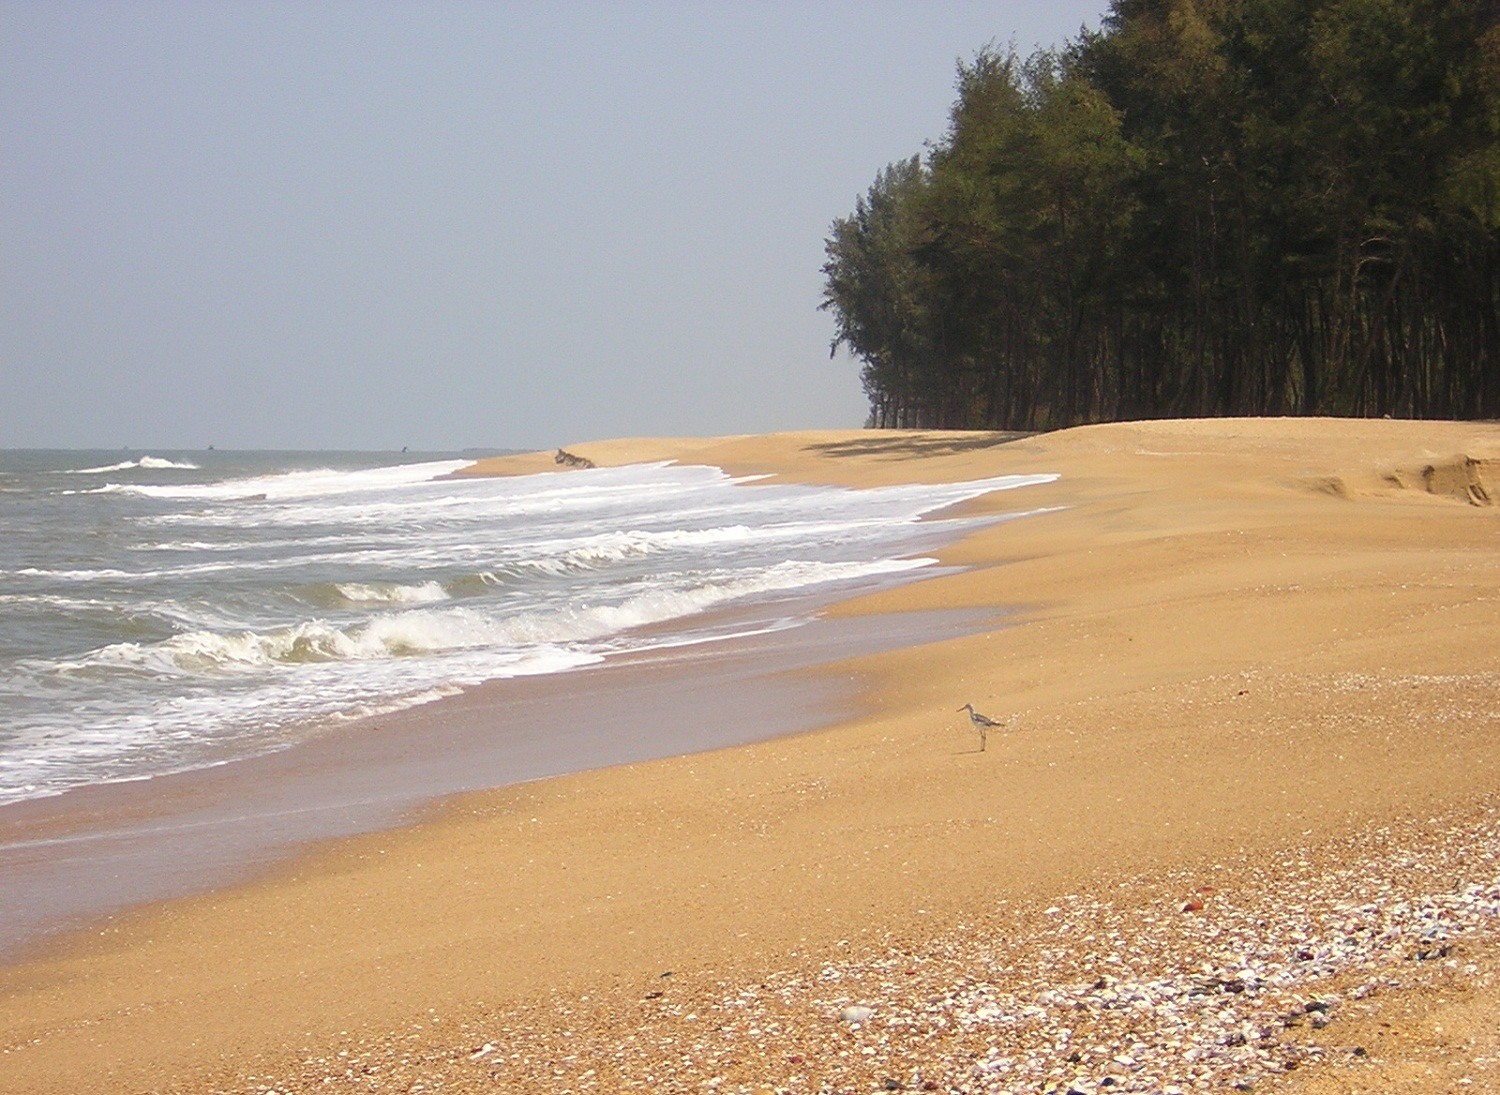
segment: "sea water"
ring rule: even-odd
[[[798,626],[815,600],[915,575],[934,564],[929,553],[976,523],[942,511],[986,493],[1046,482],[1051,476],[1009,476],[965,483],[852,490],[735,478],[716,468],[663,463],[515,477],[450,478],[473,461],[458,454],[0,451],[0,803],[56,794],[71,787],[195,769],[282,748],[341,721],[422,704],[490,679],[576,670],[622,654],[721,639],[750,630]]]

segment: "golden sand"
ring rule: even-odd
[[[0,973],[0,1090],[11,1092],[434,1090],[703,1090],[712,1076],[671,1048],[729,988],[816,977],[841,962],[867,969],[895,946],[919,964],[925,947],[978,932],[1014,932],[1036,910],[1094,898],[1175,905],[1184,879],[1242,872],[1264,897],[1283,863],[1330,863],[1381,830],[1420,840],[1428,817],[1486,819],[1500,775],[1500,429],[1494,425],[1313,420],[1228,420],[1095,426],[1022,439],[990,434],[838,431],[721,439],[620,441],[566,446],[601,465],[665,458],[847,486],[1053,471],[1056,483],[982,499],[982,512],[1050,511],[985,527],[944,554],[966,569],[838,605],[841,614],[974,606],[996,611],[994,630],[830,667],[862,683],[860,708],[828,730],[720,752],[630,766],[460,798],[418,826],[323,847],[252,885],[143,910]],[[1349,1008],[1344,1027],[1374,1050],[1297,1072],[1307,1091],[1446,1090],[1474,1067],[1489,1005],[1496,954],[1470,941],[1471,972],[1444,966],[1383,997],[1381,1016]],[[804,1045],[829,1046],[846,1024],[807,1008],[748,1038],[760,1048],[718,1058],[719,1090],[818,1090]],[[959,705],[968,702],[1007,724],[982,751]],[[544,454],[483,462],[479,473],[516,473],[556,466]],[[626,1068],[625,1044],[649,1027],[657,1041]],[[516,1060],[514,1045],[580,1047]],[[1376,1045],[1376,1023],[1408,1032]],[[849,1072],[869,1091],[885,1078]]]

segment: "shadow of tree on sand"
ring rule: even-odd
[[[1028,432],[1012,431],[996,431],[977,433],[886,433],[871,431],[870,436],[847,441],[829,442],[808,445],[805,450],[830,457],[869,457],[895,460],[927,457],[952,456],[1004,445],[1034,435]]]

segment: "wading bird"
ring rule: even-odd
[[[981,751],[985,751],[987,731],[992,728],[1000,728],[1004,725],[975,710],[971,704],[967,703],[957,711],[968,711],[971,723],[978,730],[981,744]]]

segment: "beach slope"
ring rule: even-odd
[[[946,551],[944,574],[834,606],[841,616],[979,609],[993,622],[947,641],[855,659],[821,670],[858,682],[858,706],[823,731],[723,751],[605,770],[455,799],[416,826],[319,847],[256,883],[123,916],[0,972],[0,1089],[9,1092],[656,1090],[1031,1090],[1066,1081],[1130,1090],[1151,1075],[1224,1079],[1291,1070],[1321,1092],[1378,1067],[1405,1084],[1500,1081],[1466,1049],[1431,1044],[1432,1008],[1480,1016],[1498,966],[1479,935],[1494,873],[1492,823],[1500,765],[1500,430],[1495,425],[1326,420],[1221,420],[1101,425],[1042,435],[854,431],[567,444],[567,451],[602,465],[664,459],[713,464],[736,474],[855,486],[1054,472],[1053,484],[991,495],[970,507],[1001,518]],[[1369,906],[1416,902],[1478,886],[1421,962],[1390,932],[1348,928],[1345,939],[1397,941],[1360,966],[1322,936]],[[557,466],[544,454],[481,462],[476,474],[515,474]],[[1426,1038],[1373,1042],[1380,1021],[1425,1025]],[[1003,723],[981,748],[964,703]],[[1207,994],[1238,1026],[1189,1019]]]

